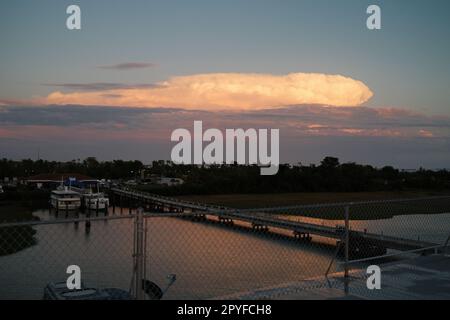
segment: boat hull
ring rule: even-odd
[[[93,210],[104,210],[108,208],[109,206],[109,200],[107,199],[86,199],[85,201],[85,205],[86,209]]]
[[[51,199],[51,206],[57,210],[68,210],[70,211],[79,210],[81,206],[81,201],[79,200],[67,201],[63,201],[56,199]]]

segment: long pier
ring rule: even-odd
[[[134,202],[135,206],[141,206],[145,208],[150,212],[162,212],[175,213],[179,213],[180,217],[191,217],[205,220],[207,216],[215,216],[222,222],[229,225],[233,225],[234,221],[239,221],[249,223],[256,230],[267,231],[271,228],[281,229],[291,231],[296,238],[311,240],[311,235],[334,239],[343,242],[345,230],[341,227],[333,227],[304,222],[292,221],[275,217],[269,214],[265,214],[257,209],[243,210],[233,209],[222,206],[209,205],[196,202],[192,202],[128,189],[112,188],[110,192],[112,196],[119,197],[120,201]],[[354,256],[372,255],[373,256],[385,254],[387,249],[391,249],[403,251],[427,248],[435,246],[438,244],[422,241],[366,232],[349,230],[349,244],[351,252]],[[114,200],[112,205],[115,206]]]

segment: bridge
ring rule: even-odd
[[[188,217],[199,220],[206,220],[208,216],[216,216],[219,221],[231,226],[237,221],[249,223],[255,231],[268,231],[272,228],[291,231],[297,239],[311,241],[312,235],[344,241],[345,227],[333,227],[311,223],[288,220],[277,217],[276,212],[282,212],[293,208],[302,209],[339,206],[343,208],[346,204],[333,204],[305,206],[253,209],[238,210],[222,206],[210,205],[142,192],[130,189],[112,188],[110,192],[114,212],[118,197],[120,207],[126,203],[130,207],[142,207],[149,212],[164,212],[171,213],[171,216]],[[437,246],[437,244],[413,239],[406,239],[398,237],[361,231],[349,230],[349,245],[350,255],[355,257],[376,256],[385,254],[387,249],[391,249],[403,251],[423,249]],[[268,211],[274,214],[263,213]]]

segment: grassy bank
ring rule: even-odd
[[[18,252],[35,244],[36,240],[34,236],[36,232],[31,226],[11,226],[7,227],[0,227],[0,256],[12,254]],[[19,201],[0,201],[0,223],[13,222],[29,221],[37,219],[32,214],[32,208],[25,206]]]
[[[6,194],[4,194],[4,199],[0,200],[0,224],[3,223],[24,222],[38,219],[32,215],[32,211],[43,206],[48,206],[48,193],[40,190],[7,190]],[[35,236],[36,232],[31,226],[15,226],[1,227],[0,225],[0,256],[13,254],[36,244],[36,240]]]
[[[0,223],[5,222],[18,222],[35,220],[36,219],[32,214],[32,210],[29,206],[25,206],[22,202],[18,201],[0,201]]]
[[[31,210],[42,208],[48,208],[48,203],[50,196],[50,192],[45,190],[32,190],[24,188],[22,189],[7,190],[7,191],[4,197],[7,203],[12,203],[21,207],[27,207],[33,209]],[[1,206],[1,200],[0,203]]]
[[[291,193],[269,194],[238,194],[216,195],[198,195],[178,196],[177,198],[185,200],[194,201],[242,209],[249,208],[257,208],[279,206],[306,205],[328,203],[351,202],[396,199],[400,199],[426,197],[440,195],[450,195],[450,193],[428,192],[411,191],[411,192],[401,191],[397,192],[366,192],[344,193],[331,193],[327,192],[309,193]]]
[[[363,192],[359,193],[296,193],[274,194],[251,194],[229,195],[209,195],[179,196],[180,199],[225,206],[238,209],[272,207],[281,206],[305,205],[369,201],[380,200],[411,199],[434,196],[448,195],[448,193],[424,192]],[[361,204],[352,206],[350,210],[350,218],[353,220],[369,220],[386,219],[398,215],[427,214],[433,214],[446,213],[450,212],[450,198],[445,199],[422,201],[422,200],[394,203]],[[339,207],[312,208],[297,210],[287,210],[280,213],[284,215],[301,216],[332,220],[342,220],[344,216],[344,207]]]

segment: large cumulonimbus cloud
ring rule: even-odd
[[[304,104],[314,104],[340,107],[345,106],[359,106],[370,99],[373,93],[363,82],[339,75],[331,75],[312,73],[293,73],[286,75],[227,73],[218,73],[216,74],[201,74],[175,77],[160,83],[151,88],[139,87],[122,88],[85,92],[80,91],[63,93],[59,91],[50,94],[38,102],[49,104],[66,104],[147,107],[172,107],[203,110],[250,110],[270,108],[281,106]]]

